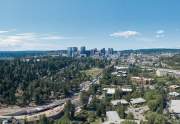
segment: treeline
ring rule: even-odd
[[[175,55],[171,57],[161,57],[161,59],[160,59],[163,63],[167,64],[167,66],[173,69],[180,69],[180,54],[176,54],[178,55]]]
[[[17,58],[24,57],[30,56],[28,57],[33,56],[45,56],[46,55],[47,57],[48,53],[47,51],[0,51],[0,58],[15,58],[19,57]]]
[[[91,78],[80,70],[85,70],[94,67],[98,67],[102,68],[108,63],[107,60],[101,60],[89,58],[76,58],[78,59],[63,57],[45,57],[41,58],[20,59],[10,60],[1,60],[0,63],[0,104],[11,104],[26,105],[33,102],[39,104],[47,100],[60,98],[61,96],[66,97],[72,93],[79,90],[79,84],[83,81],[88,80]]]

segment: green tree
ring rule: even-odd
[[[134,117],[133,113],[130,112],[129,114],[128,112],[127,119],[132,120],[134,119]]]
[[[68,114],[65,114],[62,118],[57,121],[56,124],[72,124],[71,120],[70,119]]]
[[[75,107],[71,102],[69,99],[68,102],[67,100],[64,108],[64,112],[66,116],[69,116],[67,117],[71,119],[74,118],[75,108]]]
[[[120,118],[124,119],[125,117],[125,107],[123,105],[119,105],[121,106],[118,106],[117,111],[120,117]]]
[[[168,121],[167,120],[165,116],[154,112],[149,112],[148,114],[147,112],[146,119],[149,121],[146,123],[151,124],[167,124]]]
[[[80,100],[82,105],[86,105],[88,102],[89,98],[89,94],[86,92],[81,92],[80,96]]]
[[[96,106],[97,109],[96,112],[97,116],[101,117],[106,115],[106,106],[101,100],[99,104],[97,104],[97,108]]]
[[[134,121],[126,120],[121,123],[123,124],[138,124]]]
[[[44,115],[42,116],[41,116],[38,124],[50,124],[50,123],[46,116]]]
[[[145,97],[147,101],[147,103],[149,107],[152,111],[162,112],[163,108],[164,100],[162,94],[160,93],[156,90],[149,90],[151,91],[147,91],[145,94]]]

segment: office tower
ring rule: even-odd
[[[72,47],[72,57],[76,57],[78,54],[78,48],[76,47]]]
[[[96,51],[97,53],[97,48],[92,49],[90,50],[90,54],[91,56],[95,55]]]
[[[68,57],[72,57],[72,51],[73,53],[72,47],[68,47],[67,50],[67,55]]]
[[[86,50],[86,55],[88,58],[91,54],[91,51],[90,50]]]
[[[106,51],[104,47],[103,49],[100,50],[100,53],[102,56],[105,55]]]
[[[83,45],[80,49],[80,54],[86,54],[86,47],[84,46]]]
[[[78,52],[78,48],[76,47],[68,47],[67,52],[67,56],[69,57],[73,57],[77,56]]]
[[[78,48],[76,47],[72,47],[72,51],[75,52],[79,51],[78,50]]]
[[[114,52],[113,48],[108,48],[108,55],[112,55]]]

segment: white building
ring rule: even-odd
[[[180,95],[180,93],[174,92],[169,92],[168,94],[169,96],[173,96],[176,97]]]
[[[179,70],[165,69],[157,69],[156,71],[156,75],[160,77],[163,76],[167,76],[168,75],[173,77],[180,78],[180,71]]]
[[[141,104],[146,102],[146,100],[142,98],[132,98],[130,101],[130,102],[132,105],[137,104]]]
[[[111,103],[112,105],[117,106],[118,104],[127,105],[129,103],[124,99],[120,99],[118,100],[112,100]]]
[[[114,88],[105,88],[102,90],[106,91],[107,94],[111,95],[115,94],[115,90],[117,89]]]
[[[125,119],[121,119],[116,111],[107,111],[106,113],[107,119],[108,120],[102,123],[103,124],[120,124],[124,122],[125,121],[126,121]],[[127,121],[132,122],[137,122],[135,123],[140,124],[140,121],[138,120],[127,120]]]
[[[117,112],[115,111],[108,111],[106,112],[107,120],[107,121],[102,124],[120,124],[121,122],[121,120]]]
[[[172,115],[176,115],[180,117],[180,100],[171,100],[170,102],[170,106],[169,111]]]
[[[119,74],[117,73],[119,72],[113,72],[110,74],[115,75]]]
[[[129,68],[126,66],[115,66],[113,67],[117,70],[127,70]]]
[[[132,92],[132,88],[128,87],[124,87],[120,89],[123,91],[121,92]]]

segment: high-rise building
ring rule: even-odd
[[[73,52],[77,52],[78,50],[78,48],[76,47],[72,47]]]
[[[95,55],[96,51],[97,53],[97,48],[92,49],[90,50],[90,54],[91,56]]]
[[[112,55],[114,52],[113,48],[108,48],[108,55]]]
[[[67,55],[68,57],[72,57],[72,51],[73,53],[72,47],[68,47],[67,50]]]
[[[105,48],[104,48],[100,50],[100,54],[103,56],[104,56],[106,52]]]
[[[78,48],[76,47],[72,47],[72,57],[74,57],[78,55]]]
[[[84,46],[83,45],[80,49],[80,54],[86,54],[86,47]]]
[[[91,51],[90,50],[86,50],[86,55],[88,58],[91,54]]]
[[[78,55],[78,48],[76,47],[68,47],[67,50],[67,56],[70,57],[74,57]]]

